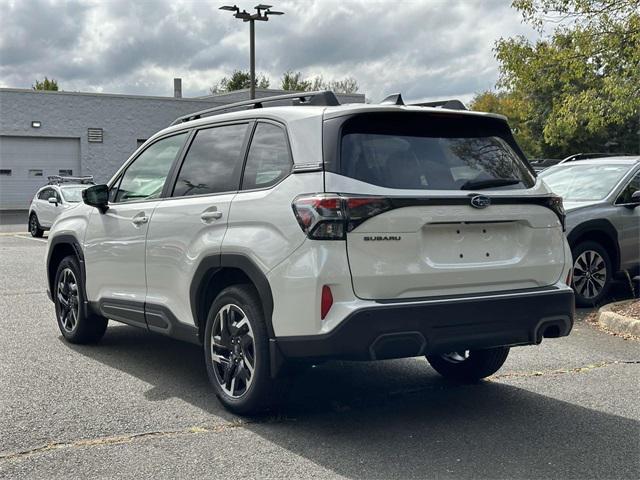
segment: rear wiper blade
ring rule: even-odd
[[[484,189],[494,187],[513,185],[517,184],[521,182],[521,180],[513,178],[493,178],[495,179],[473,180],[469,180],[464,183],[460,188],[461,190]]]

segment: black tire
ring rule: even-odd
[[[205,359],[208,376],[218,398],[227,409],[238,414],[249,415],[260,413],[273,407],[277,402],[277,394],[276,381],[271,378],[268,334],[258,294],[253,286],[243,284],[226,288],[217,297],[210,308],[205,329],[204,344]],[[214,349],[217,358],[214,362]],[[212,333],[216,334],[214,343]]]
[[[601,303],[606,297],[610,288],[613,276],[613,268],[610,256],[605,248],[597,242],[591,241],[585,241],[576,245],[572,250],[573,260],[573,278],[572,287],[574,291],[576,305],[582,307],[592,307]],[[590,269],[590,273],[586,271]]]
[[[85,293],[80,269],[77,258],[73,256],[66,256],[58,266],[52,291],[52,295],[54,299],[57,323],[60,330],[66,341],[76,344],[89,344],[98,342],[103,336],[107,327],[108,319],[94,314],[89,314],[84,307]]]
[[[444,377],[458,382],[467,383],[471,383],[476,382],[493,374],[499,370],[507,359],[510,350],[509,347],[498,347],[491,349],[461,352],[456,357],[455,353],[444,355],[427,355],[426,357],[430,364],[438,373]]]
[[[32,213],[29,218],[29,222],[28,226],[30,234],[34,237],[39,238],[43,236],[44,231],[40,225],[36,214]]]

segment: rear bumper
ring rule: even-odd
[[[568,335],[572,328],[575,309],[573,291],[568,287],[555,287],[483,296],[439,299],[421,302],[382,304],[357,310],[344,320],[332,331],[323,335],[279,337],[272,341],[272,348],[276,347],[285,358],[376,360],[387,358],[397,358],[464,350],[482,349],[503,346],[539,344],[543,337],[559,337]]]

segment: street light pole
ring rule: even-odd
[[[249,23],[250,23],[250,98],[255,100],[255,36],[255,22],[252,18]]]
[[[250,95],[251,99],[255,99],[255,86],[256,82],[255,75],[255,21],[269,21],[269,15],[283,15],[283,12],[269,10],[273,7],[269,5],[260,4],[255,7],[256,13],[252,14],[249,13],[245,10],[240,11],[239,7],[235,5],[231,6],[223,6],[218,9],[222,10],[234,12],[234,17],[250,24]]]

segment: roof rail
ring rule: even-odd
[[[205,117],[223,113],[233,109],[245,107],[247,109],[254,108],[263,108],[263,104],[273,102],[288,100],[292,100],[294,105],[329,106],[334,106],[341,105],[335,94],[331,91],[314,91],[312,92],[301,92],[274,96],[237,102],[226,105],[211,108],[195,112],[178,118],[171,123],[171,126],[185,122]]]
[[[48,177],[48,185],[59,185],[64,183],[81,184],[95,184],[93,175],[85,176],[69,176],[53,175]]]
[[[561,164],[575,161],[579,160],[594,159],[611,157],[618,156],[627,156],[628,154],[604,153],[578,153],[569,156],[560,161]]]
[[[412,103],[407,105],[412,106],[431,107],[436,108],[436,107],[455,110],[467,110],[466,106],[459,100],[455,99],[448,100],[445,100],[430,102]],[[398,93],[389,95],[382,100],[379,104],[396,105],[406,105],[400,93]]]

